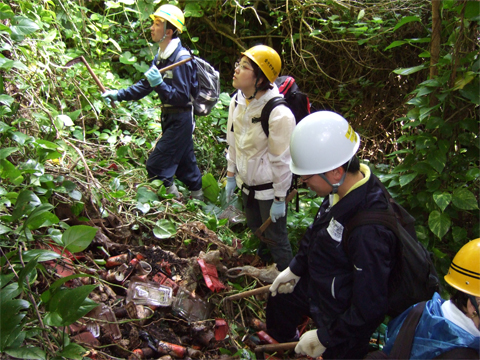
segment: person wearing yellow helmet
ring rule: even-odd
[[[275,82],[281,70],[281,58],[274,49],[265,45],[258,45],[243,51],[235,66],[233,76],[233,87],[237,89],[237,93],[232,99],[229,107],[227,141],[228,145],[227,162],[227,179],[226,190],[227,202],[231,201],[236,185],[240,188],[248,226],[254,232],[270,217],[273,223],[267,227],[264,236],[274,242],[268,244],[261,242],[257,252],[265,262],[270,261],[270,254],[279,270],[286,269],[293,255],[286,228],[286,209],[285,198],[291,184],[292,174],[289,168],[290,157],[289,144],[290,137],[295,125],[294,115],[286,105],[280,105],[271,110],[268,122],[269,136],[265,133],[260,122],[256,120],[269,100],[281,96]]]
[[[479,305],[480,301],[480,239],[476,239],[466,243],[456,254],[445,277],[445,281],[453,288],[453,295],[446,301],[437,293],[426,303],[416,328],[409,359],[479,359],[480,333]],[[390,355],[403,323],[412,310],[411,307],[389,323],[387,330],[387,340],[383,351]]]
[[[150,17],[153,21],[151,28],[152,41],[158,45],[158,51],[153,60],[150,68],[145,74],[145,78],[125,89],[115,90],[109,90],[102,94],[102,97],[120,101],[138,100],[153,92],[157,93],[162,103],[161,108],[161,115],[162,135],[148,159],[146,165],[148,175],[151,180],[158,179],[162,180],[169,193],[180,199],[180,194],[174,182],[174,176],[184,183],[191,192],[191,197],[203,201],[202,176],[197,164],[194,152],[192,135],[194,128],[193,108],[191,99],[195,97],[198,91],[198,83],[195,68],[191,61],[163,73],[158,70],[189,57],[188,52],[182,45],[178,35],[183,32],[185,24],[185,18],[182,10],[172,4],[161,5]]]

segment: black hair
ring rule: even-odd
[[[172,36],[172,40],[173,39],[178,37],[178,29],[172,24],[168,21],[166,21],[166,27],[167,31],[169,29],[173,30]]]
[[[456,290],[450,299],[452,302],[462,313],[466,314],[467,305],[469,298],[468,294],[465,293],[461,291]]]
[[[257,91],[265,91],[269,89],[272,89],[273,87],[269,80],[257,64],[247,57],[247,58],[253,69],[254,73],[255,76],[257,80],[256,87]]]
[[[353,156],[350,161],[351,162],[347,162],[341,166],[347,172],[351,173],[355,173],[359,171],[360,169],[360,162],[357,156]]]

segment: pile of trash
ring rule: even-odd
[[[89,349],[87,356],[92,359],[160,359],[165,360],[179,358],[230,358],[247,349],[252,355],[256,345],[276,342],[265,333],[265,325],[259,318],[263,317],[268,288],[279,272],[274,265],[265,267],[257,256],[241,254],[238,250],[219,241],[215,233],[198,221],[179,226],[175,238],[146,246],[134,246],[120,245],[109,241],[100,230],[93,244],[82,253],[70,258],[66,252],[60,260],[45,261],[46,268],[58,278],[80,273],[92,275],[70,280],[64,284],[72,288],[88,284],[97,284],[95,290],[88,296],[100,305],[66,329],[72,340]],[[242,294],[254,290],[253,296],[246,299]],[[62,251],[50,245],[54,251]]]

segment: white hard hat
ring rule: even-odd
[[[321,174],[337,168],[349,161],[356,153],[360,144],[360,137],[352,128],[347,121],[339,114],[329,111],[318,111],[306,116],[295,128],[291,136],[290,145],[291,158],[290,169],[294,174],[301,175]]]

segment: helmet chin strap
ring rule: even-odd
[[[480,313],[478,304],[476,300],[475,296],[471,295],[468,295],[468,297],[470,301],[474,307],[477,313],[477,316],[480,316]],[[478,326],[479,330],[480,330],[480,325]]]
[[[167,23],[168,22],[164,21],[164,35],[158,42],[158,43],[162,43],[165,39],[167,35],[166,33],[167,27]]]
[[[255,91],[252,96],[248,97],[247,100],[253,100],[251,99],[255,98],[256,95],[258,91],[257,85],[258,83],[258,79],[257,77],[255,84]]]
[[[345,180],[346,174],[350,165],[352,158],[351,158],[347,164],[347,168],[342,175],[342,176],[339,182],[335,184],[331,184],[331,183],[327,178],[324,173],[320,174],[318,174],[326,183],[332,187],[332,191],[329,195],[329,206],[328,211],[333,205],[334,195],[338,193],[338,188],[343,184]]]

